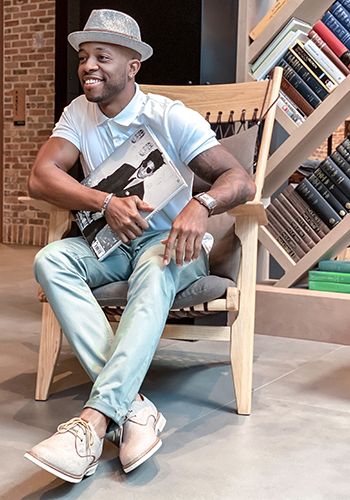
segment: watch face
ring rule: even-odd
[[[206,193],[202,193],[204,194],[201,194],[201,198],[208,204],[209,208],[214,208],[216,205],[216,201],[213,197]]]

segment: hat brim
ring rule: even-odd
[[[80,44],[87,42],[103,42],[123,46],[132,49],[141,55],[141,62],[147,60],[153,53],[152,47],[145,43],[126,36],[110,32],[100,31],[79,31],[68,34],[68,40],[72,47],[78,52]]]

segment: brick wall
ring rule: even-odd
[[[332,151],[344,140],[345,136],[345,127],[343,123],[341,126],[336,129],[336,130],[332,135]],[[325,159],[328,153],[327,154],[327,149],[328,145],[326,140],[310,157],[311,158],[315,160],[321,160]]]
[[[45,244],[47,240],[48,214],[37,212],[17,201],[18,196],[27,196],[27,181],[30,170],[39,148],[49,136],[54,124],[55,36],[55,0],[4,0],[4,9],[4,124],[4,243],[17,243],[39,245]],[[26,117],[24,126],[15,126],[13,122],[13,89],[24,88],[26,93]]]

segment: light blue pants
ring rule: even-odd
[[[110,429],[123,423],[124,418],[139,390],[153,357],[163,330],[169,310],[177,292],[183,290],[199,278],[208,274],[208,260],[204,249],[196,261],[177,267],[173,258],[168,266],[163,265],[164,246],[159,242],[168,235],[167,231],[148,231],[129,245],[122,245],[101,262],[95,258],[82,237],[64,239],[48,245],[37,254],[34,265],[34,271],[36,279],[43,289],[55,315],[73,350],[93,382],[91,394],[85,406],[96,409],[112,419]],[[111,282],[129,280],[128,300],[115,336],[103,312],[92,294],[91,289]]]

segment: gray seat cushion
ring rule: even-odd
[[[207,302],[218,298],[224,296],[228,287],[236,286],[232,280],[211,275],[201,278],[184,290],[179,292],[176,296],[173,306],[174,309],[179,309],[196,305]],[[127,301],[128,281],[122,281],[109,284],[93,289],[93,294],[101,306],[118,307],[125,307]]]

